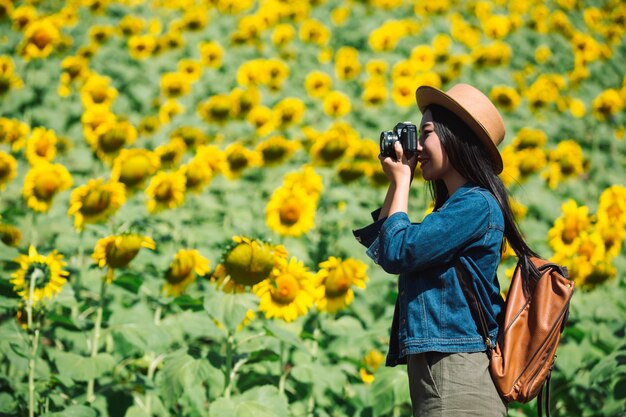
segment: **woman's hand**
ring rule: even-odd
[[[394,185],[402,184],[409,185],[412,181],[417,163],[417,154],[408,160],[404,154],[403,149],[399,141],[394,142],[394,148],[396,155],[396,160],[390,157],[386,157],[381,154],[379,156],[383,170],[389,179],[391,184]]]

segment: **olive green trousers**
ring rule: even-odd
[[[488,367],[488,358],[485,352],[467,353],[450,353],[429,352],[408,356],[408,371],[410,392],[414,417],[502,417],[507,415],[507,406],[498,393],[491,378]]]

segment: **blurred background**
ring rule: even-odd
[[[260,0],[0,0],[0,415],[17,416],[408,416],[411,411],[405,367],[384,368],[397,282],[370,261],[350,231],[370,223],[370,212],[382,204],[387,183],[378,160],[380,132],[402,121],[421,121],[413,94],[420,84],[446,90],[460,81],[474,85],[491,98],[503,115],[508,134],[500,147],[506,167],[501,177],[509,191],[518,221],[536,252],[567,267],[577,286],[552,377],[551,409],[554,416],[623,416],[626,412],[626,235],[625,60],[626,4],[617,0],[582,1]],[[431,210],[431,195],[418,173],[411,192],[410,218],[417,223]],[[505,297],[516,258],[514,253],[505,252],[497,275]],[[510,405],[510,416],[536,416],[534,403]]]

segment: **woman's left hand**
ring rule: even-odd
[[[396,159],[390,157],[386,157],[381,154],[379,156],[383,170],[393,185],[404,184],[409,185],[412,181],[417,163],[417,155],[415,155],[408,160],[404,154],[403,149],[399,141],[396,141],[394,145],[394,149],[396,153]]]

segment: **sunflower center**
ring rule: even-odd
[[[9,90],[11,82],[10,78],[3,74],[0,74],[0,95],[4,94]]]
[[[150,164],[147,158],[140,156],[136,156],[128,159],[122,166],[120,177],[120,182],[121,182],[128,186],[132,186],[136,185],[145,179],[146,175],[150,172]]]
[[[275,144],[270,146],[269,146],[262,151],[264,161],[268,162],[272,162],[279,161],[287,154],[287,149],[283,146],[279,144]]]
[[[52,175],[48,175],[38,179],[34,188],[34,193],[37,198],[41,200],[50,200],[54,195],[58,191],[60,183],[58,177]]]
[[[30,280],[33,276],[35,279],[35,288],[43,288],[50,282],[51,274],[48,264],[39,262],[32,262],[29,266],[25,276],[29,286],[30,284]]]
[[[111,267],[116,268],[124,268],[135,258],[139,251],[141,246],[141,240],[130,236],[128,237],[124,237],[119,243],[115,241],[110,242],[105,249],[106,253],[107,264]]]
[[[188,257],[184,257],[176,260],[169,268],[166,275],[166,278],[169,283],[174,285],[179,284],[189,278],[193,271],[194,266],[194,262],[193,258]]]
[[[325,145],[321,151],[321,155],[323,160],[327,162],[333,161],[341,157],[345,153],[346,149],[346,145],[336,140],[331,140]]]
[[[350,289],[351,283],[351,278],[347,276],[345,270],[342,268],[337,268],[329,274],[325,281],[326,296],[330,298],[334,298],[342,296]]]
[[[229,155],[227,159],[228,159],[228,163],[231,170],[234,171],[239,171],[245,168],[248,164],[248,160],[245,155],[244,155],[240,153],[234,153],[236,154]]]
[[[83,201],[82,206],[80,210],[82,214],[87,215],[95,215],[103,212],[110,206],[111,200],[111,193],[108,191],[100,189],[96,189],[92,190],[89,190]]]
[[[11,171],[10,167],[7,161],[2,159],[0,159],[0,180],[7,178],[10,175]]]
[[[258,283],[267,278],[271,272],[274,266],[274,255],[270,249],[255,242],[249,244],[243,243],[238,245],[227,254],[224,265],[231,278],[237,283],[243,285],[253,285]]]
[[[285,274],[278,277],[275,281],[275,287],[272,288],[271,292],[271,296],[274,301],[280,304],[289,304],[294,301],[299,291],[300,287],[296,278],[289,274]]]
[[[118,128],[112,128],[105,133],[101,138],[100,143],[102,150],[106,153],[112,153],[117,151],[125,144],[126,140],[126,133],[124,129]]]
[[[108,96],[107,93],[106,89],[104,87],[100,87],[91,91],[90,94],[94,103],[99,104],[105,102]]]
[[[173,199],[174,195],[174,190],[169,182],[161,182],[156,188],[154,195],[156,200],[163,201],[168,201]]]
[[[42,50],[46,48],[52,41],[52,39],[48,32],[45,30],[41,29],[36,32],[32,38],[32,43],[37,46],[38,49]]]
[[[284,203],[281,207],[279,211],[279,216],[282,224],[291,225],[297,223],[301,216],[302,210],[301,204],[295,199],[291,198]]]

